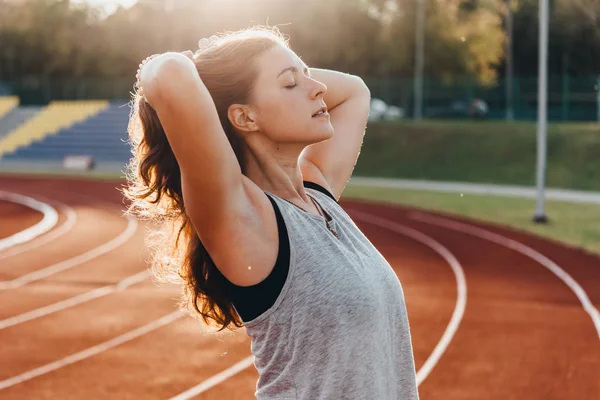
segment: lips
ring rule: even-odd
[[[312,117],[321,116],[319,115],[327,114],[327,107],[323,106],[312,115]]]

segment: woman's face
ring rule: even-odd
[[[324,84],[311,78],[309,69],[293,51],[281,45],[276,45],[257,58],[256,63],[259,72],[254,85],[250,100],[252,108],[255,113],[255,120],[261,132],[274,141],[280,143],[292,143],[313,144],[330,138],[334,135],[328,112],[319,113],[320,110],[327,110],[323,97],[328,88]]]

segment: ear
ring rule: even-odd
[[[232,104],[228,109],[228,118],[233,127],[238,130],[242,132],[252,132],[258,130],[258,126],[256,123],[256,115],[250,106],[246,105],[238,104]]]

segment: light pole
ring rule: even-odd
[[[417,5],[416,10],[416,24],[415,47],[414,97],[414,119],[418,121],[422,120],[423,94],[423,79],[424,57],[424,41],[425,19],[425,0],[415,0]]]
[[[548,52],[548,38],[549,10],[548,0],[539,0],[539,66],[538,89],[538,108],[537,131],[537,163],[536,180],[537,194],[535,214],[533,220],[538,223],[546,223],[547,219],[545,212],[545,203],[544,188],[545,184],[547,148],[546,142],[547,134],[547,74]]]
[[[506,59],[506,119],[510,121],[514,119],[513,100],[513,54],[512,50],[513,44],[513,32],[512,9],[512,0],[507,0],[506,30],[507,30]]]

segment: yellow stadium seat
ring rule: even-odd
[[[109,107],[109,101],[56,101],[51,103],[38,114],[34,117],[7,134],[6,136],[0,139],[0,157],[6,154],[14,151],[21,147],[27,146],[33,142],[41,140],[45,137],[56,133],[62,129],[67,128],[92,116]]]
[[[0,97],[0,118],[4,117],[5,115],[19,105],[19,98],[15,96],[11,96],[7,97]]]

